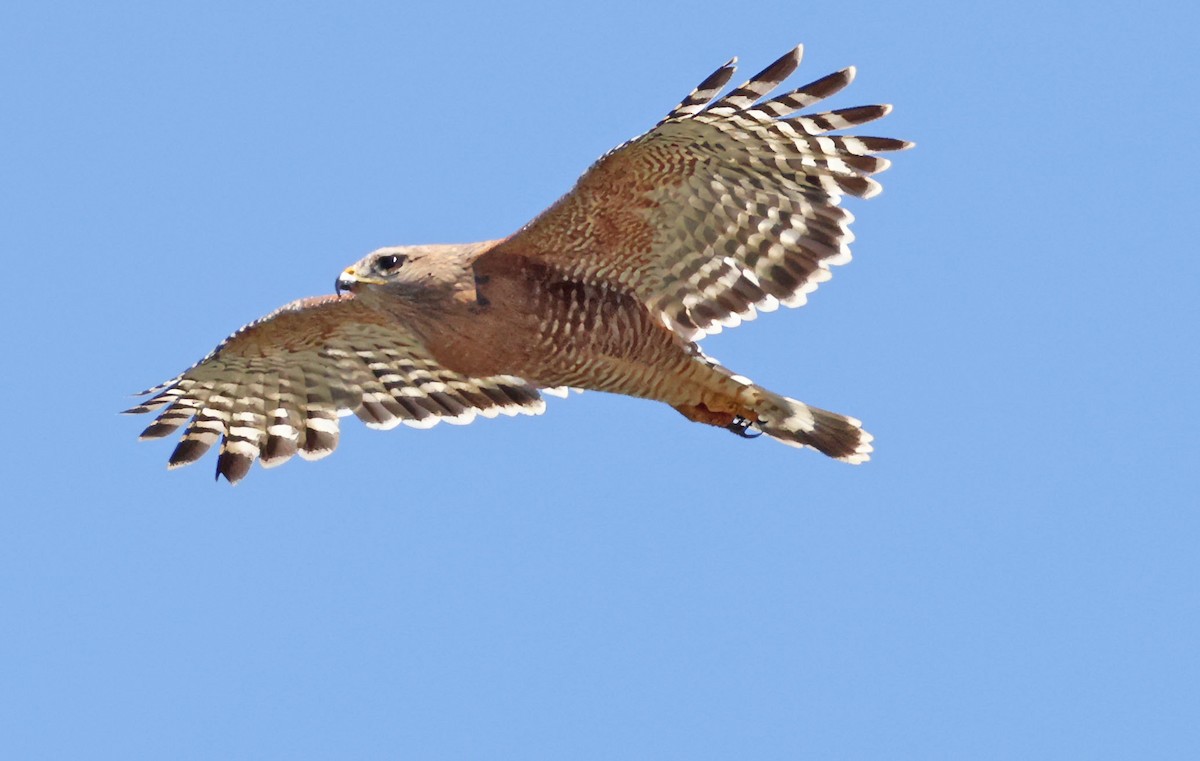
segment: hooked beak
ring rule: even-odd
[[[358,275],[354,266],[346,268],[338,277],[335,282],[335,291],[339,295],[344,291],[354,293],[358,287],[365,284],[370,285],[386,285],[387,281],[383,279],[372,277],[366,277]]]
[[[335,282],[335,291],[339,296],[344,291],[353,292],[358,283],[358,278],[354,275],[353,268],[351,267],[342,272],[337,278]]]
[[[367,284],[367,286],[385,286],[389,282],[378,277],[363,277],[354,271],[353,266],[348,266],[348,268],[344,269],[334,282],[334,289],[338,295],[342,295],[343,290],[349,290],[350,293],[354,293],[363,284]]]

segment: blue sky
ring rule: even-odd
[[[1185,758],[1200,751],[1198,369],[1196,192],[1187,161],[1196,136],[1197,11],[1180,4],[763,3],[741,12],[729,4],[614,3],[593,9],[459,4],[449,11],[351,3],[338,10],[269,5],[7,4],[0,14],[0,241],[13,282],[1,304],[7,347],[0,540],[0,754],[7,758],[864,758]],[[592,393],[552,402],[546,416],[380,434],[348,420],[334,457],[254,473],[236,488],[212,482],[212,461],[167,473],[170,444],[135,441],[146,420],[118,416],[130,393],[176,374],[241,324],[299,296],[327,293],[341,268],[381,244],[487,239],[510,233],[555,199],[597,155],[653,124],[711,70],[736,53],[750,74],[801,40],[808,48],[797,83],[855,63],[860,77],[836,105],[895,102],[897,111],[869,131],[918,141],[885,176],[883,196],[855,204],[855,257],[801,309],[776,313],[705,342],[707,351],[771,389],[862,418],[878,440],[875,460],[859,468],[690,424],[666,406]]]

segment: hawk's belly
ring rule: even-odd
[[[568,386],[661,399],[668,380],[691,371],[694,355],[688,343],[658,322],[637,298],[605,284],[576,283],[537,267],[510,273],[493,273],[480,280],[478,301],[446,316],[433,327],[430,347],[438,361],[454,371],[473,376],[515,375],[541,387]]]

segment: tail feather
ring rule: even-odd
[[[764,433],[789,446],[810,447],[838,460],[854,464],[860,464],[870,459],[873,436],[864,430],[859,420],[807,405],[799,401],[767,392],[755,411],[758,417],[757,426]]]

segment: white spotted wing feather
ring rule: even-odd
[[[386,429],[402,424],[423,429],[442,421],[465,425],[480,416],[540,414],[545,408],[537,389],[515,376],[467,377],[441,367],[418,340],[391,316],[366,307],[351,297],[326,297],[297,301],[239,330],[193,367],[172,380],[144,392],[152,397],[125,412],[159,414],[142,434],[142,438],[163,438],[186,426],[168,464],[173,468],[194,462],[220,441],[217,472],[233,483],[243,478],[256,458],[265,467],[277,466],[297,454],[306,459],[320,459],[337,448],[340,416],[354,414],[370,427]]]
[[[717,96],[734,72],[734,60],[717,70],[652,130],[608,153],[588,170],[570,193],[490,255],[516,254],[551,264],[575,279],[612,282],[630,289],[669,326],[692,340],[784,305],[797,306],[831,274],[830,267],[850,261],[851,214],[839,206],[844,195],[867,198],[879,193],[880,184],[870,176],[886,169],[890,162],[873,154],[909,148],[911,143],[889,138],[828,134],[878,119],[890,111],[889,105],[862,106],[809,114],[795,114],[842,90],[855,76],[850,67],[774,97],[767,98],[800,64],[800,46],[724,96]]]

